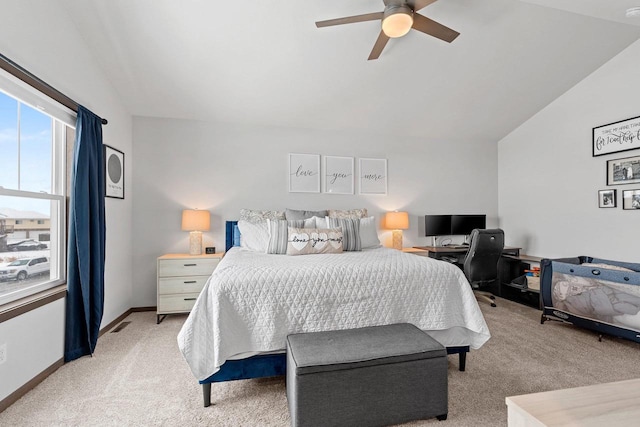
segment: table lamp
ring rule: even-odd
[[[182,215],[182,231],[190,231],[190,248],[189,255],[200,255],[202,252],[202,231],[209,231],[210,227],[210,212],[205,210],[183,210]]]
[[[385,222],[387,230],[392,228],[393,248],[398,250],[402,250],[403,244],[403,235],[402,230],[409,229],[409,220],[407,212],[401,212],[396,211],[392,212],[388,212],[385,216]]]

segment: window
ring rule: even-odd
[[[45,97],[6,81],[7,77],[0,74],[0,305],[64,283],[65,279],[65,260],[66,236],[65,232],[66,166],[65,135],[67,127],[62,121],[47,114],[48,103],[55,103]]]

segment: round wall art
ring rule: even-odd
[[[108,197],[124,199],[124,153],[107,145],[104,145],[105,177],[105,196]]]

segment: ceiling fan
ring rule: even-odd
[[[461,34],[416,12],[438,0],[383,0],[385,7],[384,11],[316,22],[317,28],[338,25],[377,20],[381,20],[382,28],[368,59],[373,60],[378,58],[390,38],[397,38],[406,35],[411,28],[450,43]]]

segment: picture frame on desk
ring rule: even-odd
[[[598,202],[599,208],[617,208],[617,189],[607,189],[605,190],[598,190]]]
[[[607,162],[607,186],[627,184],[635,184],[640,183],[640,155],[636,156],[609,160]]]

